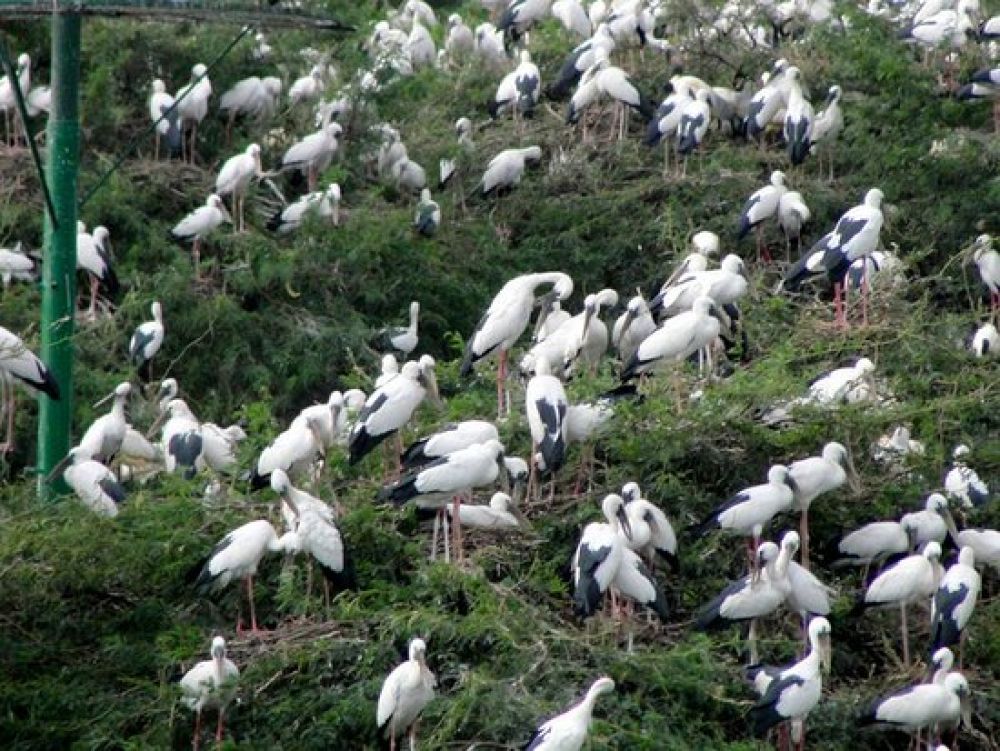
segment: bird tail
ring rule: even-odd
[[[689,133],[685,133],[680,137],[678,144],[678,151],[681,155],[685,155],[689,154],[697,147],[698,143],[694,135]]]
[[[487,103],[487,109],[492,120],[498,119],[500,107],[506,102],[499,102],[492,96]]]
[[[251,490],[260,490],[270,486],[270,473],[260,474],[257,467],[254,466],[249,479]]]
[[[651,100],[640,92],[640,100],[637,109],[642,116],[647,122],[651,123],[654,121],[657,107]]]
[[[542,454],[548,472],[553,474],[559,470],[565,462],[566,454],[566,448],[563,436],[560,433],[554,440],[549,434],[544,437],[539,447],[539,449]]]
[[[738,227],[737,240],[741,240],[748,235],[753,227],[750,218],[748,214],[741,215]]]
[[[579,120],[580,112],[574,105],[572,101],[571,101],[567,109],[565,121],[566,125],[571,125],[576,124]]]
[[[140,380],[143,384],[148,384],[150,380],[151,360],[145,359],[139,364],[138,373]]]
[[[364,426],[360,426],[356,432],[352,433],[349,444],[349,464],[352,465],[356,464],[392,433],[392,431],[377,436],[373,436],[366,430]]]
[[[284,209],[278,209],[268,220],[266,224],[266,229],[272,232],[276,232],[280,227],[282,223],[281,217]]]
[[[809,139],[795,139],[789,145],[789,157],[793,165],[799,165],[804,161],[809,152],[811,144]]]
[[[579,617],[586,618],[594,614],[601,598],[601,593],[599,585],[595,578],[588,571],[581,571],[574,593],[574,609]]]
[[[643,140],[643,144],[650,147],[654,147],[658,145],[662,138],[662,134],[659,128],[659,121],[655,116],[647,122],[646,134]]]
[[[640,376],[639,369],[642,364],[638,356],[638,353],[634,353],[628,362],[623,368],[620,377],[621,383],[621,387],[623,387],[630,381]]]
[[[109,296],[116,296],[120,288],[119,280],[113,268],[109,265],[107,265],[104,274],[100,280],[101,284]]]
[[[426,449],[427,439],[421,439],[409,445],[405,450],[401,458],[401,463],[404,469],[411,469],[427,462],[428,458],[425,453],[424,449]]]
[[[323,575],[335,591],[350,590],[357,590],[357,583],[356,572],[353,559],[349,557],[345,551],[344,556],[343,569],[339,572],[320,563],[320,568]]]
[[[394,483],[382,487],[378,492],[376,496],[376,501],[384,503],[391,502],[397,505],[401,505],[418,494],[415,484],[418,476],[418,472],[412,472],[404,476]]]

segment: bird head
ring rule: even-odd
[[[213,659],[220,662],[225,659],[226,651],[226,643],[224,638],[220,636],[217,636],[213,638],[211,646],[211,655]]]
[[[831,669],[832,650],[831,645],[831,640],[832,628],[828,620],[822,617],[814,617],[809,624],[808,634],[811,646],[819,653],[821,667],[825,672],[829,673]]]
[[[641,493],[639,485],[635,482],[629,482],[624,485],[622,489],[622,497],[626,504],[633,502],[641,498]]]

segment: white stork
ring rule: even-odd
[[[928,497],[922,510],[905,514],[901,517],[900,521],[910,534],[915,547],[919,548],[931,541],[942,544],[948,532],[948,520],[950,516],[947,499],[941,493],[932,493]]]
[[[211,650],[211,659],[199,662],[186,672],[179,682],[185,705],[196,712],[196,719],[192,742],[193,750],[198,751],[200,744],[202,711],[207,708],[216,708],[218,712],[216,732],[216,743],[221,744],[223,736],[225,710],[235,697],[235,685],[239,677],[239,670],[233,662],[226,657],[226,643],[224,638],[217,636],[212,639]]]
[[[838,85],[833,85],[829,88],[825,107],[815,116],[811,140],[811,150],[821,149],[827,151],[830,165],[829,180],[833,181],[833,165],[832,142],[836,140],[844,126],[844,120],[840,102],[842,95],[842,88]],[[817,159],[822,175],[822,162],[820,158],[821,154],[817,152]]]
[[[961,444],[952,451],[953,465],[943,480],[946,497],[956,500],[966,509],[982,506],[989,500],[990,494],[988,485],[980,479],[979,475],[967,462],[966,457],[972,453],[970,449],[966,444]]]
[[[14,447],[14,419],[16,408],[16,399],[12,381],[14,378],[34,392],[46,394],[50,398],[57,401],[61,398],[59,386],[48,367],[29,349],[21,338],[0,325],[0,389],[0,402],[7,414],[7,427],[5,440],[0,446],[0,453],[10,452]]]
[[[107,294],[114,295],[119,287],[119,281],[113,268],[108,229],[102,226],[96,227],[92,233],[87,233],[84,222],[78,222],[76,268],[85,271],[90,281],[90,305],[86,315],[92,320],[96,315],[96,308],[98,288],[103,286]]]
[[[813,107],[803,94],[801,80],[801,71],[796,66],[790,66],[785,73],[788,80],[788,98],[783,127],[783,133],[787,145],[790,163],[794,166],[801,164],[805,159],[811,147],[815,116]]]
[[[538,67],[531,60],[530,52],[522,50],[519,56],[519,65],[502,79],[493,98],[487,105],[491,118],[495,119],[503,112],[510,110],[516,122],[521,117],[532,117],[535,107],[538,103],[541,91],[541,79]]]
[[[140,379],[143,383],[148,383],[151,378],[151,368],[152,360],[159,351],[164,341],[165,329],[163,319],[162,304],[158,301],[154,301],[149,308],[154,320],[143,322],[135,330],[130,339],[129,346],[129,358],[133,365],[138,367],[138,372]]]
[[[535,302],[537,287],[551,284],[551,289],[542,299],[543,305],[549,300],[564,300],[573,293],[573,281],[568,275],[560,272],[547,272],[519,276],[507,282],[495,297],[468,340],[460,370],[460,376],[468,376],[472,371],[474,364],[498,352],[499,359],[497,385],[498,419],[508,411],[505,396],[508,352],[527,328]]]
[[[232,223],[232,218],[219,194],[214,193],[209,195],[204,205],[196,209],[187,215],[171,229],[171,234],[178,239],[192,241],[192,254],[195,274],[195,278],[199,278],[200,258],[200,250],[203,239],[224,223]]]
[[[130,382],[119,383],[111,394],[95,406],[99,406],[110,397],[113,401],[111,410],[93,421],[79,441],[79,446],[84,454],[101,462],[110,463],[120,451],[126,433],[129,426],[126,415],[126,404],[132,390]]]
[[[900,606],[903,656],[904,664],[909,665],[909,650],[907,616],[907,604],[929,600],[937,588],[942,575],[940,563],[941,547],[937,542],[931,541],[924,548],[923,553],[910,555],[884,571],[870,583],[862,599],[858,602],[857,609],[862,610],[870,607],[896,605]]]
[[[396,738],[408,732],[411,750],[416,748],[416,735],[419,715],[435,696],[436,678],[426,665],[426,644],[421,638],[414,638],[409,645],[409,659],[396,667],[388,676],[382,686],[377,707],[377,726],[389,739],[390,751],[396,751]]]
[[[564,464],[566,457],[566,437],[567,425],[566,418],[569,404],[563,385],[557,377],[551,374],[548,361],[543,359],[536,364],[535,373],[529,381],[525,391],[525,406],[528,424],[532,439],[532,473],[534,477],[539,464],[536,453],[540,455],[543,462],[544,470],[554,475]],[[554,477],[551,490],[554,494]]]
[[[744,238],[751,230],[755,230],[757,241],[757,256],[759,262],[766,251],[763,240],[763,223],[777,216],[781,198],[789,190],[785,185],[785,174],[779,170],[774,170],[770,176],[770,184],[757,190],[752,194],[744,205],[739,218],[738,239]]]
[[[296,231],[311,213],[323,219],[329,219],[334,226],[338,226],[340,221],[340,207],[342,196],[340,185],[333,181],[323,190],[314,191],[306,194],[274,214],[268,221],[267,228],[280,234],[287,234]]]
[[[458,522],[464,527],[492,531],[505,531],[521,528],[528,525],[527,521],[509,494],[497,491],[492,495],[488,505],[475,505],[460,503],[458,507]],[[446,509],[450,518],[454,521],[454,507],[450,506]]]
[[[566,117],[567,124],[574,124],[578,122],[584,109],[603,98],[615,101],[618,111],[618,137],[621,141],[627,129],[628,109],[636,109],[646,121],[652,120],[656,112],[654,106],[633,81],[621,68],[610,64],[607,50],[600,46],[595,49],[593,62],[588,70],[584,73],[570,102]]]
[[[162,80],[157,79],[152,82],[152,93],[148,101],[151,121],[157,124],[154,130],[155,141],[154,154],[154,160],[158,160],[161,136],[166,140],[170,155],[178,155],[181,150],[181,133],[178,122],[178,116],[174,97],[166,92],[166,86]]]
[[[872,563],[877,563],[891,556],[909,551],[912,546],[912,530],[897,521],[880,521],[870,523],[844,536],[838,543],[838,551],[843,557],[833,565],[864,565],[862,580],[867,580],[868,569]]]
[[[402,466],[408,470],[418,467],[472,445],[499,439],[497,428],[491,423],[481,420],[469,420],[458,423],[450,423],[431,435],[422,437],[408,446],[402,455]]]
[[[651,314],[648,304],[640,293],[629,300],[625,312],[620,315],[612,328],[611,342],[618,352],[621,363],[628,362],[635,353],[641,343],[657,329],[656,323]]]
[[[432,545],[432,560],[436,555],[439,522],[443,522],[446,542],[448,537],[445,507],[450,501],[453,505],[452,519],[458,516],[457,511],[461,498],[466,497],[471,498],[473,489],[493,485],[499,479],[503,465],[503,446],[498,440],[492,439],[483,443],[475,444],[458,450],[408,472],[395,482],[384,486],[377,495],[377,501],[391,501],[399,506],[411,500],[419,507],[437,510]],[[454,542],[459,560],[463,557],[460,517],[453,530]],[[450,554],[446,543],[446,560],[450,560]]]
[[[662,142],[664,146],[664,177],[668,174],[671,150],[676,149],[676,138],[682,114],[687,105],[694,101],[694,97],[686,81],[682,77],[676,76],[670,79],[669,86],[671,90],[667,97],[661,102],[654,115],[647,125],[647,132],[642,143],[653,148]]]
[[[87,507],[99,515],[110,517],[115,517],[118,513],[118,505],[126,500],[126,494],[115,475],[103,464],[90,458],[86,450],[78,446],[71,449],[66,458],[60,465],[65,467],[62,474],[65,481]]]
[[[728,254],[723,258],[719,268],[715,269],[687,273],[672,281],[669,286],[650,302],[650,311],[658,318],[673,316],[692,308],[694,302],[698,297],[705,296],[713,300],[719,309],[731,306],[749,292],[749,283],[744,262],[736,254]]]
[[[876,393],[874,376],[875,366],[871,360],[862,356],[853,365],[837,368],[819,376],[810,383],[807,395],[804,399],[805,403],[820,406],[828,406],[840,403],[854,403],[873,399]]]
[[[581,700],[564,712],[546,721],[536,729],[524,747],[525,751],[580,751],[586,741],[594,707],[598,698],[602,695],[614,691],[615,685],[611,678],[603,677],[595,681]]]
[[[325,446],[318,421],[310,416],[302,420],[294,420],[288,429],[279,434],[261,453],[254,465],[250,480],[251,489],[256,490],[268,486],[272,472],[279,468],[293,477],[300,477],[310,470],[317,457],[325,454]]]
[[[970,691],[967,680],[958,671],[947,674],[941,684],[933,683],[920,683],[893,692],[874,701],[860,717],[857,723],[863,727],[874,727],[882,729],[895,729],[911,732],[927,729],[932,730],[941,725],[956,726],[960,721],[971,727]]]
[[[309,191],[316,191],[319,174],[328,167],[339,148],[339,137],[343,131],[342,126],[335,122],[330,122],[328,117],[319,130],[306,136],[287,149],[282,158],[282,170],[298,170],[306,177]]]
[[[209,102],[212,92],[211,82],[207,74],[207,67],[199,63],[193,66],[190,83],[178,90],[174,97],[176,103],[181,135],[181,150],[182,160],[187,155],[187,161],[194,164],[198,126],[208,113]],[[187,134],[189,128],[190,132],[189,138]]]
[[[694,300],[691,309],[669,319],[641,343],[623,369],[621,379],[625,382],[664,365],[682,362],[695,353],[713,344],[720,333],[719,310],[712,298],[703,296]],[[713,370],[710,357],[707,363],[709,373]]]
[[[973,614],[981,587],[981,577],[975,567],[976,557],[974,549],[970,546],[964,546],[960,549],[957,562],[950,566],[942,577],[931,602],[931,651],[959,644],[959,664],[961,668],[964,648],[965,630]]]
[[[850,456],[845,447],[837,442],[829,442],[824,446],[820,456],[812,457],[796,461],[789,465],[789,475],[795,486],[793,506],[800,514],[800,534],[802,545],[802,561],[805,568],[809,569],[809,548],[808,513],[811,503],[819,496],[837,489],[847,482],[856,494],[860,492],[860,482]]]
[[[379,331],[375,340],[375,347],[381,351],[388,352],[398,352],[406,358],[416,347],[418,342],[418,329],[420,305],[418,301],[412,301],[409,306],[409,321],[407,326],[398,326],[385,328]]]
[[[585,528],[573,557],[572,566],[574,582],[574,603],[577,614],[584,618],[594,614],[603,594],[613,585],[623,560],[625,547],[622,531],[625,539],[631,536],[631,529],[623,499],[619,495],[609,494],[603,500],[602,509],[606,522],[590,522]]]
[[[235,218],[237,232],[245,231],[244,203],[246,193],[252,179],[263,177],[260,158],[261,150],[259,144],[251,143],[243,153],[229,158],[223,165],[216,179],[215,192],[220,196],[232,195],[233,209],[231,216]]]
[[[262,559],[269,552],[280,552],[293,551],[296,540],[294,533],[287,533],[280,537],[268,520],[259,519],[247,523],[228,533],[197,566],[198,572],[194,584],[199,593],[206,594],[221,591],[234,579],[245,578],[251,621],[251,632],[259,632],[255,614],[253,587],[253,578]],[[236,626],[237,633],[243,633],[241,617]]]
[[[528,162],[537,162],[541,159],[542,151],[539,146],[530,146],[523,148],[513,148],[502,151],[489,162],[481,180],[482,195],[486,196],[494,192],[499,192],[512,188],[520,182]]]
[[[762,135],[767,127],[782,108],[786,106],[788,95],[788,82],[785,74],[789,66],[788,61],[783,58],[775,62],[766,84],[752,96],[750,103],[748,115],[746,121],[746,133],[749,138],[756,138]]]
[[[656,556],[662,556],[671,568],[677,569],[678,565],[676,535],[670,522],[662,510],[653,503],[642,497],[639,485],[633,481],[623,485],[622,496],[626,504],[626,512],[630,523],[631,537],[625,540],[627,547],[645,556],[652,569]]]

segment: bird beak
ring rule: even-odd
[[[828,674],[831,672],[832,652],[831,640],[829,635],[824,635],[820,637],[819,649],[820,653],[821,668]]]
[[[283,502],[291,509],[296,520],[300,519],[300,512],[295,502],[291,499],[290,495],[286,493],[282,493],[281,496]]]
[[[962,722],[967,729],[971,730],[973,726],[972,723],[972,706],[968,694],[963,694],[960,699],[961,717]]]
[[[862,489],[860,477],[853,463],[853,460],[848,452],[845,459],[845,468],[848,484],[855,496],[860,496]]]
[[[431,402],[437,409],[444,409],[444,404],[440,394],[436,378],[436,375],[433,370],[429,370],[426,380],[427,380],[427,392]]]
[[[168,412],[166,410],[162,410],[148,429],[145,436],[147,439],[154,435],[166,420],[168,416]]]
[[[942,515],[944,521],[948,530],[948,532],[957,543],[958,531],[955,521],[950,509],[946,509]]]
[[[61,476],[65,469],[68,467],[72,460],[71,455],[67,453],[53,468],[48,475],[46,475],[45,480],[46,484],[51,484],[56,478]]]
[[[618,342],[626,335],[636,317],[636,313],[629,307],[626,312],[622,327],[620,331]]]
[[[623,504],[616,513],[618,519],[627,538],[630,540],[632,539],[632,532],[629,520]]]
[[[536,304],[540,309],[533,336],[533,341],[537,341],[538,336],[552,308],[552,305],[555,299],[555,293],[551,291],[537,299]]]
[[[799,493],[799,487],[790,474],[786,476],[785,483],[788,487],[792,489],[793,493]]]
[[[114,391],[111,392],[92,405],[92,408],[96,409],[102,406],[113,399],[114,399],[115,395]]]
[[[582,341],[586,341],[588,335],[590,323],[593,318],[594,314],[594,308],[588,307],[585,311],[584,323],[583,326]]]
[[[232,217],[230,213],[226,207],[224,203],[220,202],[219,210],[223,217],[223,220],[231,225],[233,222]]]
[[[732,330],[732,322],[730,317],[719,305],[713,305],[711,308],[711,315],[719,321],[720,325],[720,333],[724,335],[727,339],[732,339],[733,335]]]

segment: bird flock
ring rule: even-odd
[[[199,127],[216,108],[230,145],[238,122],[260,136],[223,162],[204,203],[177,222],[170,233],[191,246],[194,277],[200,281],[203,244],[227,222],[238,233],[253,231],[245,203],[262,183],[278,200],[258,198],[268,231],[285,236],[319,218],[324,233],[344,224],[340,184],[320,180],[354,138],[349,115],[373,104],[388,77],[409,77],[429,68],[446,77],[476,65],[499,77],[494,94],[454,124],[453,155],[440,161],[438,189],[454,188],[456,213],[465,212],[469,174],[480,165],[476,200],[500,202],[544,156],[541,145],[512,146],[486,159],[473,139],[478,128],[496,128],[509,116],[517,141],[566,99],[563,127],[577,129],[584,144],[630,138],[633,112],[643,119],[642,143],[664,148],[664,179],[687,180],[689,158],[727,137],[765,151],[781,141],[788,165],[747,197],[728,241],[705,229],[692,234],[686,256],[646,295],[607,288],[586,294],[577,313],[571,302],[578,285],[562,270],[512,276],[483,306],[482,318],[467,336],[458,375],[467,387],[495,358],[496,416],[445,423],[405,445],[418,409],[442,410],[437,361],[419,345],[420,301],[410,302],[408,323],[374,332],[372,347],[382,358],[370,390],[332,390],[326,401],[305,407],[247,463],[245,425],[204,422],[195,415],[173,377],[151,386],[171,315],[158,300],[124,346],[138,385],[123,380],[107,398],[111,410],[94,420],[48,479],[62,477],[86,507],[109,518],[128,506],[128,486],[163,472],[207,480],[206,499],[270,489],[280,498],[281,530],[269,518],[252,518],[229,532],[190,571],[193,590],[207,597],[242,582],[248,609],[237,614],[236,634],[260,635],[253,581],[269,554],[304,555],[321,570],[324,601],[358,586],[350,541],[337,525],[348,509],[316,495],[335,455],[356,467],[383,453],[375,503],[412,507],[434,518],[428,556],[468,568],[464,528],[502,535],[511,546],[533,532],[532,518],[561,496],[601,499],[568,555],[573,609],[581,620],[602,614],[628,629],[628,650],[641,630],[634,606],[646,606],[661,623],[675,622],[670,593],[689,545],[719,534],[745,540],[747,571],[697,608],[692,627],[707,630],[747,624],[747,690],[757,695],[749,714],[751,732],[804,748],[806,719],[822,702],[824,676],[831,670],[836,568],[865,567],[852,618],[879,607],[899,610],[901,662],[910,667],[915,636],[931,670],[925,679],[872,701],[857,723],[905,730],[938,751],[970,725],[970,682],[961,671],[985,565],[1000,569],[1000,531],[964,526],[964,518],[988,503],[991,491],[970,465],[973,449],[959,444],[940,487],[928,487],[923,509],[872,522],[832,543],[833,556],[810,551],[809,510],[864,492],[848,443],[830,439],[811,456],[760,467],[760,484],[738,489],[695,524],[678,507],[644,497],[638,477],[615,489],[602,487],[594,470],[595,446],[622,411],[648,414],[647,396],[664,380],[680,416],[709,389],[726,389],[726,375],[750,353],[743,307],[761,295],[794,295],[823,277],[832,285],[836,327],[850,327],[849,291],[861,293],[861,327],[870,323],[869,295],[900,263],[882,244],[885,195],[874,185],[822,235],[805,230],[814,217],[797,185],[809,160],[832,182],[835,145],[852,117],[841,85],[830,84],[822,109],[813,108],[801,69],[782,57],[773,62],[756,89],[713,86],[678,69],[665,83],[667,95],[659,105],[644,93],[644,55],[676,55],[687,41],[671,37],[667,4],[566,0],[482,1],[494,20],[472,27],[455,12],[440,26],[435,10],[422,0],[409,0],[373,26],[364,44],[370,64],[338,88],[340,73],[323,54],[303,49],[308,68],[286,90],[281,75],[236,80],[214,103],[208,68],[199,62],[175,96],[156,78],[148,104],[154,156],[198,162]],[[863,11],[899,23],[900,37],[920,46],[947,84],[956,73],[955,52],[977,42],[995,55],[998,19],[981,18],[978,2],[930,0],[896,9],[872,0]],[[881,407],[895,398],[873,359],[862,356],[803,385],[802,396],[774,404],[758,419],[778,429],[815,409],[833,412],[848,403]],[[382,121],[367,136],[378,145],[366,156],[372,179],[391,185],[414,206],[413,233],[432,243],[444,219],[423,167],[412,159],[398,127]],[[405,660],[386,677],[377,703],[376,723],[394,749],[404,735],[416,748],[418,718],[437,693],[425,638],[413,636]],[[825,24],[849,34],[851,24],[824,1],[763,4],[770,29],[729,2],[706,31],[710,40],[734,38],[770,47],[793,38],[803,24]],[[207,660],[194,665],[179,682],[185,704],[197,713],[192,744],[200,745],[202,710],[217,710],[216,742],[223,740],[225,711],[235,698],[239,671],[216,634]],[[95,322],[119,291],[109,230],[79,223],[76,264],[89,282],[89,305],[77,304],[80,322]],[[56,400],[60,385],[19,336],[0,327],[7,452],[14,447],[14,381]],[[966,343],[978,368],[1000,348],[1000,254],[982,233],[959,256],[978,270],[991,310]],[[598,697],[616,689],[611,677],[597,677],[579,702],[539,725],[524,748],[552,751],[583,747]],[[755,234],[755,267],[774,263],[765,234],[773,224],[787,244],[778,289],[762,290],[740,243]],[[761,633],[782,634],[789,613],[802,640],[801,658],[781,666],[761,662]],[[531,52],[532,32],[553,20],[562,28],[568,51],[558,69],[540,69]],[[874,447],[873,460],[894,465],[921,447],[902,425]],[[1000,72],[993,67],[954,89],[958,99],[999,98]],[[586,400],[570,400],[565,384],[613,369],[619,384]],[[0,251],[4,285],[34,276],[36,260],[17,248]],[[283,108],[314,128],[300,137],[264,130]],[[157,418],[143,431],[130,424],[129,403],[139,397],[152,402]],[[30,57],[18,58],[18,84],[42,112],[43,92],[30,88]],[[288,202],[274,181],[284,173],[299,173],[307,191]],[[16,142],[10,80],[1,80],[0,95],[10,145]],[[263,33],[254,36],[252,59],[265,65],[274,53]],[[572,491],[565,482],[572,444],[581,444]],[[526,457],[512,456],[508,446],[531,442]],[[798,529],[781,530],[786,515],[798,515]],[[958,550],[956,562],[945,566],[948,547]]]

